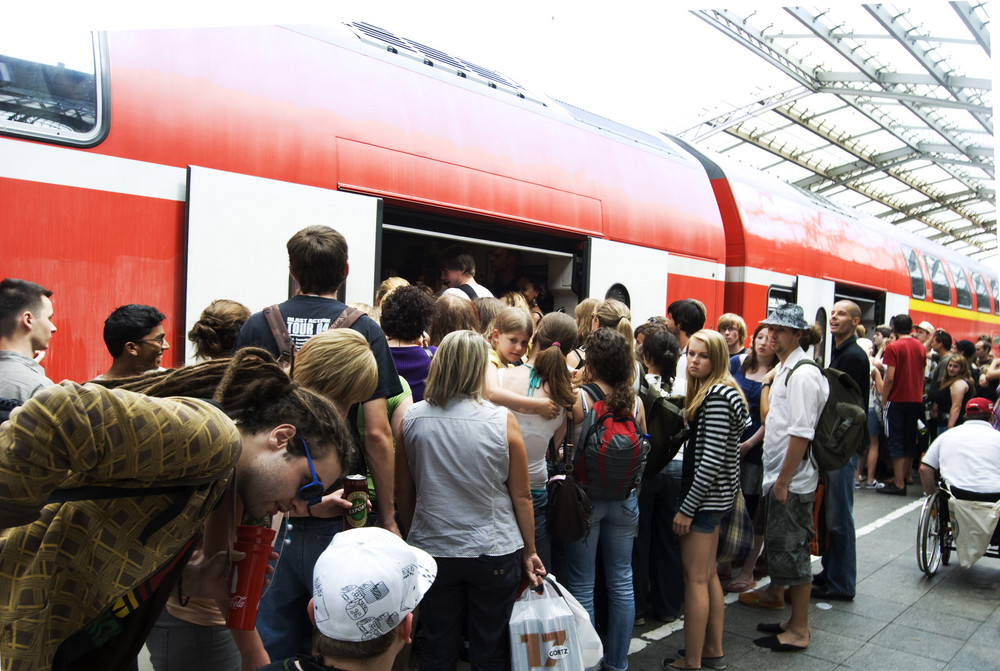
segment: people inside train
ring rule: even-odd
[[[892,332],[896,339],[886,346],[883,358],[885,369],[882,395],[887,405],[885,418],[889,457],[892,462],[893,478],[892,484],[876,490],[880,493],[899,495],[906,495],[907,479],[912,470],[912,461],[917,451],[917,424],[923,412],[923,383],[927,349],[911,333],[914,329],[911,318],[906,313],[894,316],[891,322]]]
[[[470,250],[460,246],[451,246],[442,251],[440,257],[441,270],[440,277],[442,285],[446,288],[443,294],[454,295],[471,301],[477,297],[490,297],[494,294],[475,280],[476,269],[475,260]]]
[[[490,338],[491,351],[489,357],[494,368],[512,367],[521,365],[523,358],[528,352],[528,345],[534,331],[534,322],[529,312],[521,308],[513,307],[507,307],[493,320],[493,328]]]
[[[849,460],[840,469],[826,471],[825,508],[828,539],[827,551],[822,557],[822,570],[813,578],[812,597],[831,600],[851,600],[855,597],[857,577],[856,538],[853,507],[856,478],[861,452],[868,447],[868,440],[859,440]],[[858,343],[856,333],[862,317],[861,308],[851,300],[836,301],[830,310],[829,327],[833,339],[830,366],[847,374],[859,386],[861,407],[868,409],[871,367],[868,354]]]
[[[230,549],[234,520],[265,517],[281,510],[305,511],[311,498],[340,477],[354,447],[346,427],[329,401],[296,385],[266,352],[249,348],[230,360],[211,361],[186,368],[85,385],[66,382],[42,390],[0,427],[0,471],[6,484],[0,522],[0,587],[9,597],[0,608],[0,621],[5,629],[17,628],[17,640],[0,636],[0,652],[6,668],[20,670],[49,668],[56,659],[66,669],[120,669],[134,659],[143,643],[139,635],[158,615],[167,591],[176,591],[182,604],[190,596],[208,596],[228,605],[230,563],[243,555]],[[245,668],[257,668],[269,661],[254,631],[234,634]],[[204,564],[189,563],[193,540],[205,524]],[[121,497],[92,499],[91,486],[116,488]],[[40,599],[49,607],[32,610],[23,608],[29,599]],[[174,491],[153,491],[162,485],[183,487],[181,500]],[[80,465],[72,478],[65,479],[66,462]],[[44,504],[52,498],[65,501],[54,508]],[[150,488],[130,489],[139,480]]]
[[[517,282],[518,278],[517,272],[519,261],[519,255],[517,251],[501,246],[497,246],[490,249],[488,259],[492,278],[488,286],[494,296],[501,296],[509,292],[518,290]]]
[[[281,319],[296,347],[301,348],[309,338],[330,328],[348,307],[336,297],[348,274],[348,245],[343,235],[329,226],[313,225],[296,232],[287,242],[290,275],[299,283],[300,293],[278,305]],[[360,315],[349,327],[362,334],[370,345],[378,363],[379,383],[371,398],[364,402],[357,412],[364,414],[363,457],[373,476],[375,493],[380,506],[372,512],[378,524],[391,531],[396,531],[395,510],[393,502],[393,451],[391,429],[386,408],[386,399],[400,394],[402,389],[382,328],[366,315]],[[235,347],[260,346],[278,357],[279,346],[263,312],[257,312],[250,317],[242,328]]]
[[[518,585],[524,576],[537,586],[546,569],[536,553],[530,478],[524,442],[515,416],[505,408],[484,402],[489,345],[477,331],[467,330],[450,333],[442,342],[433,360],[423,402],[414,404],[404,416],[401,438],[397,447],[397,498],[402,528],[410,544],[429,553],[438,564],[438,577],[424,598],[421,617],[424,639],[421,651],[423,668],[454,669],[458,661],[462,625],[466,625],[471,668],[503,669],[510,663],[510,643],[506,632]]]
[[[741,389],[748,404],[750,424],[744,431],[739,445],[740,457],[740,487],[754,525],[754,537],[750,553],[744,561],[740,570],[725,587],[727,592],[740,593],[754,589],[756,585],[754,571],[757,560],[763,548],[764,538],[764,509],[759,505],[762,495],[763,473],[763,452],[764,428],[761,416],[760,399],[764,377],[779,362],[770,347],[768,326],[759,323],[753,333],[752,348],[747,352],[730,358],[729,371]]]
[[[637,493],[632,489],[623,500],[600,498],[598,493],[591,493],[590,500],[592,505],[589,533],[581,540],[564,545],[566,557],[565,585],[591,615],[591,621],[595,622],[595,589],[597,553],[601,552],[608,603],[608,612],[604,667],[612,671],[623,671],[628,668],[628,650],[635,617],[632,571],[632,549],[638,523]],[[606,410],[620,417],[634,417],[645,433],[645,415],[633,387],[635,364],[630,326],[626,336],[611,327],[599,327],[591,334],[587,350],[587,377],[603,391]],[[594,402],[589,392],[581,391],[574,409],[574,423],[580,428],[586,412]],[[599,481],[598,475],[588,473],[595,483]]]
[[[975,385],[969,369],[969,362],[962,354],[953,354],[948,359],[944,373],[937,390],[927,396],[929,406],[930,421],[935,427],[934,436],[958,425],[963,420],[965,404],[973,397]]]
[[[821,332],[817,325],[810,326],[805,320],[801,306],[787,303],[777,307],[763,323],[768,326],[771,347],[780,364],[766,376],[762,388],[762,407],[766,408],[763,454],[766,516],[765,547],[771,584],[762,590],[740,594],[739,601],[748,606],[779,610],[785,606],[784,588],[788,587],[791,616],[783,622],[758,624],[758,630],[769,635],[753,640],[754,644],[778,652],[796,652],[804,650],[811,644],[808,614],[812,575],[809,545],[812,536],[814,497],[819,477],[815,461],[807,452],[809,442],[814,436],[820,413],[829,394],[829,385],[818,367],[805,365],[793,375],[785,374],[807,356],[805,351],[821,340]]]
[[[524,296],[519,291],[510,291],[500,297],[507,307],[515,307],[530,312],[531,310],[530,306]]]
[[[719,317],[717,324],[717,330],[725,338],[731,356],[741,355],[749,351],[745,345],[747,336],[747,327],[745,322],[741,316],[733,313],[725,313]]]
[[[162,324],[166,316],[151,305],[128,304],[115,309],[106,319],[103,331],[104,342],[113,360],[109,370],[94,379],[107,380],[127,378],[159,369],[162,362],[163,355],[170,347]]]
[[[427,376],[436,347],[426,346],[425,343],[434,313],[435,302],[433,298],[417,286],[404,286],[395,290],[385,297],[382,303],[382,312],[380,324],[387,338],[390,353],[394,361],[398,374],[404,378],[409,385],[415,402],[422,400]]]
[[[659,397],[669,398],[677,372],[676,365],[680,352],[676,338],[667,329],[651,331],[642,343],[641,354],[647,372],[644,380],[647,390],[642,398],[651,400],[651,404],[644,403],[651,448],[638,497],[639,521],[633,553],[633,585],[636,608],[636,626],[642,626],[648,617],[671,623],[681,616],[684,598],[683,571],[679,539],[673,529],[673,520],[681,492],[683,444],[673,456],[666,452],[674,446],[667,442],[675,437],[660,434],[667,424],[650,417]]]
[[[536,277],[531,275],[520,275],[517,281],[517,290],[526,300],[534,322],[536,326],[544,314],[542,304],[546,298],[546,292],[544,284]]]
[[[667,309],[667,327],[677,338],[681,349],[681,353],[678,363],[678,371],[685,370],[687,366],[686,353],[687,343],[690,335],[702,329],[706,320],[706,312],[704,306],[694,299],[683,299],[672,302]],[[678,376],[674,386],[674,393],[680,395],[686,394],[686,377]]]
[[[514,413],[521,430],[527,454],[531,493],[533,498],[535,521],[535,548],[545,567],[551,565],[550,544],[546,529],[547,483],[549,475],[546,460],[546,454],[550,441],[556,446],[560,445],[567,429],[565,410],[573,407],[576,399],[565,357],[574,347],[577,335],[575,321],[566,314],[553,312],[542,318],[531,339],[530,355],[524,365],[511,368],[500,368],[496,372],[501,388],[523,396],[553,399],[561,410],[554,418],[543,418],[536,414]]]
[[[0,398],[13,402],[22,403],[44,388],[53,384],[36,358],[38,354],[46,351],[52,336],[57,330],[52,320],[54,312],[51,300],[52,292],[36,283],[14,278],[5,278],[0,284]]]
[[[685,591],[684,648],[672,659],[664,660],[664,669],[700,669],[711,664],[714,669],[724,661],[722,645],[725,606],[723,592],[715,565],[719,541],[719,526],[723,517],[733,506],[739,491],[739,445],[743,431],[750,426],[749,410],[739,386],[729,373],[730,347],[724,336],[714,330],[704,329],[692,335],[688,344],[687,390],[685,413],[692,428],[691,437],[685,447],[682,474],[682,493],[672,527],[680,539]]]

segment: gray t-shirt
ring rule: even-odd
[[[43,388],[55,384],[46,376],[43,367],[32,359],[12,350],[0,350],[0,398],[12,399],[22,402],[26,401]]]

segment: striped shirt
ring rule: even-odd
[[[708,391],[697,413],[693,446],[689,444],[687,449],[693,449],[693,480],[678,510],[687,517],[693,517],[697,511],[726,512],[732,507],[739,485],[739,444],[742,433],[750,422],[749,411],[738,390],[727,385],[715,384]]]

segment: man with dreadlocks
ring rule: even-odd
[[[303,511],[329,484],[337,480],[350,457],[351,437],[331,403],[293,383],[266,351],[248,348],[231,360],[216,360],[179,370],[82,386],[68,381],[45,389],[18,409],[0,428],[0,671],[92,670],[113,671],[130,668],[167,596],[176,589],[181,599],[196,593],[228,601],[228,569],[240,553],[229,551],[238,510],[256,518],[291,510]],[[249,631],[254,640],[242,647],[244,668],[256,668],[269,662],[258,637]],[[204,562],[187,564],[204,525]]]

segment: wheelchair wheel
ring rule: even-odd
[[[939,535],[940,544],[941,564],[948,566],[951,553],[954,546],[954,526],[951,518],[948,504],[949,500],[949,496],[940,491],[937,494],[937,517],[939,521],[940,534]]]
[[[916,550],[918,567],[929,577],[934,576],[940,566],[942,545],[941,522],[939,517],[940,507],[937,500],[944,495],[940,492],[936,492],[926,498],[918,523]]]

